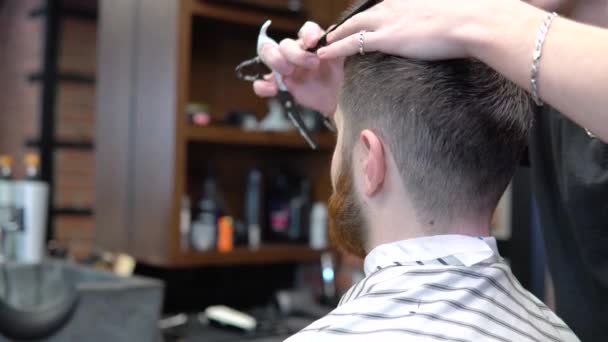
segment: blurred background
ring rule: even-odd
[[[56,316],[35,338],[55,340],[193,340],[216,341],[253,340],[280,341],[331,310],[349,286],[363,278],[362,260],[335,252],[327,238],[327,201],[331,192],[329,169],[335,138],[312,110],[300,109],[320,148],[312,150],[289,122],[277,101],[256,98],[249,83],[238,80],[233,69],[241,62],[255,56],[258,30],[267,18],[273,21],[269,34],[276,39],[294,36],[307,19],[328,28],[349,5],[346,0],[0,0],[0,221],[4,300],[15,310],[56,310]],[[496,211],[493,229],[501,251],[524,286],[549,303],[551,298],[526,164],[522,166]],[[25,338],[17,331],[4,330],[0,311],[0,333],[13,339]],[[107,316],[108,323],[90,324]]]

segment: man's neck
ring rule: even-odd
[[[596,26],[604,27],[608,27],[608,0],[579,0],[567,16],[576,21],[577,21]]]
[[[490,225],[490,215],[473,215],[466,218],[452,219],[448,221],[436,220],[426,220],[423,222],[413,215],[412,211],[403,209],[399,210],[392,210],[388,209],[370,215],[376,220],[370,220],[368,234],[368,244],[366,248],[368,252],[380,245],[393,242],[430,236],[452,234],[457,235],[480,236],[488,236]]]

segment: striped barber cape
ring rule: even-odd
[[[401,241],[378,246],[366,256],[364,266],[366,277],[345,293],[336,309],[288,339],[287,342],[311,341],[372,341],[376,342],[401,341],[580,341],[567,325],[539,300],[522,287],[498,253],[495,239],[455,235],[442,235]]]

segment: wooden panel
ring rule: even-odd
[[[96,243],[102,248],[117,251],[127,251],[131,243],[131,232],[132,224],[130,202],[130,195],[133,189],[130,178],[131,157],[130,153],[131,120],[133,89],[133,71],[135,40],[132,28],[137,6],[136,0],[104,0],[100,2],[99,23],[99,55],[97,93],[96,150],[96,199],[95,211],[97,215],[96,228]]]
[[[284,148],[286,147],[299,149],[310,150],[310,146],[299,133],[295,131],[283,133],[284,132],[251,132],[232,127],[205,127],[189,126],[186,131],[188,140],[192,142],[196,141],[232,145],[247,145]],[[320,133],[313,136],[319,146],[319,150],[324,150],[333,151],[335,144],[335,135],[331,133]]]
[[[274,264],[296,262],[308,262],[319,261],[322,251],[314,250],[305,245],[282,244],[276,245],[262,245],[259,250],[253,251],[245,247],[239,247],[228,253],[212,252],[201,253],[195,252],[186,253],[174,261],[172,265],[181,267],[194,266],[228,265],[259,264],[265,264],[270,263]]]
[[[221,4],[210,3],[198,0],[192,0],[192,7],[194,15],[206,18],[211,18],[232,23],[249,25],[258,28],[268,19],[273,20],[273,26],[282,30],[296,32],[305,21],[302,19],[273,15],[257,11],[243,9],[237,6],[228,6]]]
[[[177,65],[178,13],[179,1],[153,0],[139,0],[138,14],[135,18],[136,42],[136,54],[133,67],[135,82],[132,140],[134,144],[131,158],[135,167],[132,175],[133,189],[132,197],[133,225],[133,243],[130,248],[136,256],[141,256],[149,260],[161,260],[167,258],[169,251],[169,239],[173,215],[178,212],[174,195],[176,164],[176,121],[175,110],[177,106]]]
[[[329,1],[317,0],[303,0],[303,5],[311,20],[319,24],[321,27],[326,28],[333,23],[336,19],[332,10],[332,2],[336,0]]]
[[[349,7],[354,1],[355,0],[332,0],[330,2],[332,6],[331,10],[333,15],[332,24],[336,22]]]
[[[309,15],[310,20],[317,22],[321,27],[326,28],[337,22],[341,15],[347,8],[350,3],[352,3],[352,0],[333,0],[329,1],[323,0],[303,0],[304,7]]]
[[[178,14],[177,69],[176,89],[177,95],[177,101],[173,115],[176,119],[176,134],[177,140],[175,148],[175,177],[172,201],[173,205],[173,213],[167,241],[170,258],[172,259],[181,251],[181,239],[179,227],[181,218],[179,214],[182,198],[186,192],[186,169],[187,157],[186,153],[185,120],[182,119],[182,113],[185,113],[189,97],[189,89],[191,70],[192,23],[193,19],[191,11],[191,0],[183,0],[179,2]]]

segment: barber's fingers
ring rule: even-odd
[[[279,50],[283,57],[291,64],[309,69],[314,69],[318,67],[320,62],[318,56],[314,53],[308,52],[302,47],[301,42],[296,41],[292,39],[285,39],[281,41],[279,46]]]
[[[298,37],[303,43],[306,48],[310,48],[315,46],[320,38],[325,33],[323,29],[316,23],[311,21],[307,21],[301,28],[298,33]]]
[[[295,67],[292,63],[290,63],[280,51],[279,47],[269,44],[264,44],[260,50],[260,56],[266,65],[273,70],[278,72],[284,75],[288,75],[292,73]]]
[[[275,80],[274,75],[266,75],[264,80],[258,80],[253,83],[253,88],[256,95],[260,97],[273,97],[277,95],[278,91],[278,87]]]
[[[333,59],[341,57],[347,57],[361,52],[360,49],[360,45],[361,33],[358,32],[322,48],[317,51],[318,56],[322,59]],[[377,51],[380,47],[380,44],[382,33],[376,32],[365,32],[363,39],[363,51],[364,53]]]
[[[374,7],[366,11],[358,14],[357,14],[335,29],[335,30],[328,34],[328,41],[330,44],[350,36],[363,30],[370,31],[378,31],[386,18],[382,18],[382,13]]]

